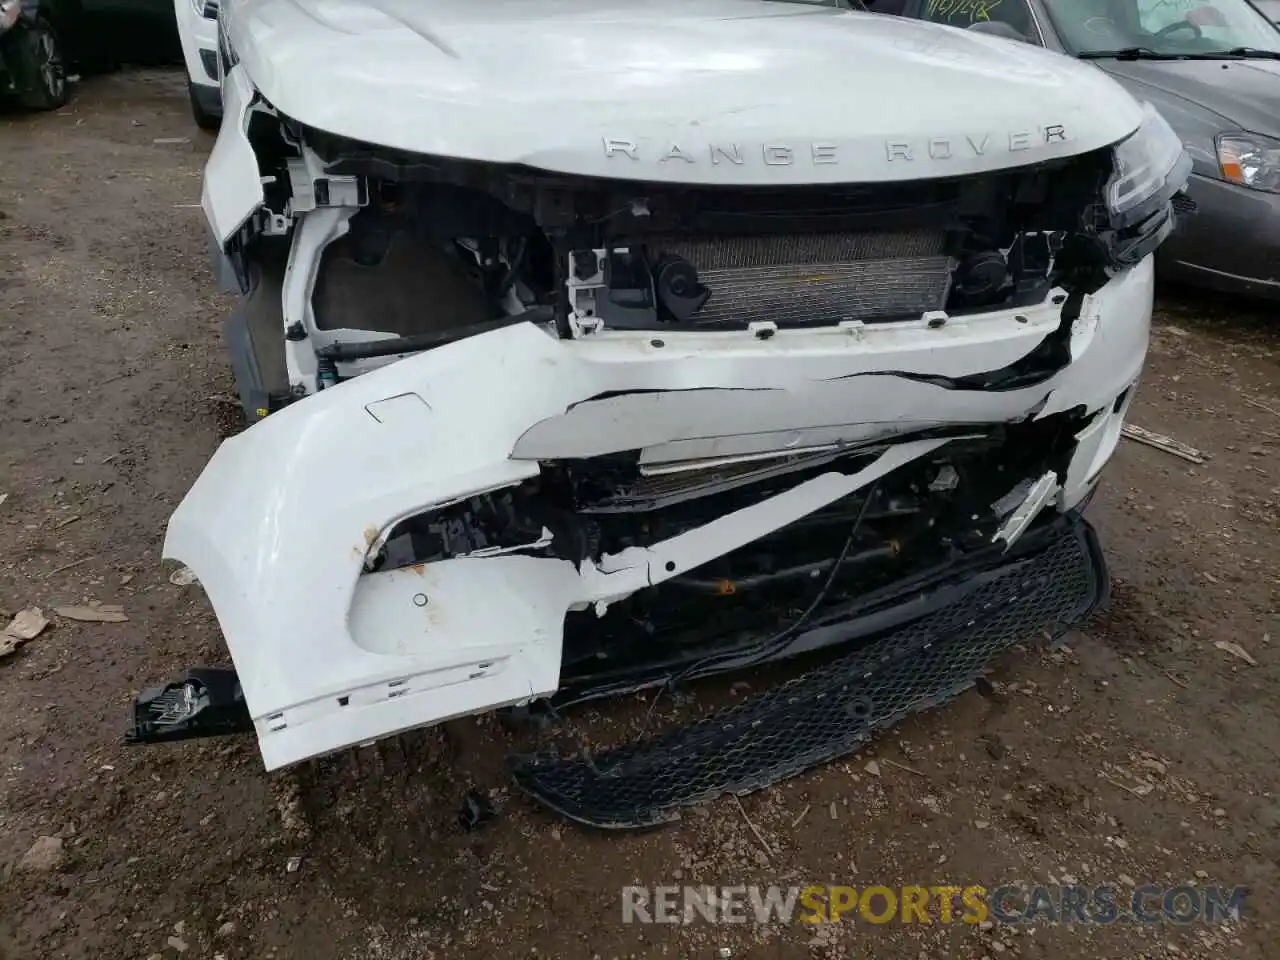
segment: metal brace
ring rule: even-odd
[[[321,163],[314,153],[304,147],[303,156],[288,158],[287,165],[291,196],[286,208],[286,213],[290,218],[325,206],[348,207],[362,207],[368,204],[368,193],[366,183],[359,177],[347,175],[332,175],[325,172]]]
[[[609,251],[604,249],[594,249],[590,251],[575,251],[569,255],[569,269],[566,285],[568,304],[567,320],[575,338],[599,332],[604,325],[597,312],[597,297],[605,288],[604,272]],[[596,268],[595,273],[579,278],[576,260],[594,255]],[[619,248],[616,252],[625,253],[627,248]]]

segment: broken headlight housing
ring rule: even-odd
[[[1144,118],[1138,130],[1114,147],[1114,171],[1106,187],[1107,206],[1114,226],[1122,228],[1142,221],[1184,187],[1191,170],[1191,163],[1178,136],[1150,103],[1142,103]]]

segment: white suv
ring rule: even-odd
[[[1081,512],[1115,446],[1146,355],[1153,294],[1152,253],[1168,234],[1191,163],[1162,117],[1090,65],[996,37],[817,4],[722,0],[225,0],[222,16],[225,119],[206,171],[202,201],[222,271],[244,294],[226,334],[250,429],[224,442],[170,520],[164,554],[190,566],[213,604],[237,672],[220,687],[197,677],[137,703],[138,739],[166,739],[232,728],[239,709],[270,768],[459,716],[549,697],[570,702],[655,687],[829,647],[847,651],[839,664],[731,708],[738,712],[605,758],[525,764],[516,779],[572,817],[614,826],[645,823],[721,790],[746,791],[853,749],[870,731],[965,688],[1003,646],[1080,621],[1106,594],[1106,570]]]
[[[189,95],[193,116],[199,128],[212,131],[218,129],[222,115],[218,53],[218,19],[219,0],[175,0],[175,15],[188,76]]]

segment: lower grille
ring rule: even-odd
[[[1178,215],[1188,215],[1196,213],[1198,208],[1195,200],[1185,193],[1177,193],[1172,199],[1172,205],[1174,212]]]
[[[685,258],[697,268],[700,280],[713,294],[696,316],[696,323],[710,325],[774,320],[779,326],[828,325],[841,322],[915,317],[927,311],[943,309],[949,292],[952,263],[943,252],[944,234],[935,230],[885,234],[863,233],[813,234],[667,241],[650,244],[653,249]]]
[[[795,680],[680,729],[585,759],[560,759],[538,755],[517,758],[513,777],[522,789],[568,818],[595,826],[620,829],[641,828],[679,819],[679,808],[702,803],[726,793],[745,794],[853,752],[874,733],[918,711],[953,698],[973,684],[993,658],[1014,644],[1045,632],[1057,635],[1092,611],[1107,596],[1107,572],[1092,531],[1081,519],[1047,531],[1048,542],[992,574],[988,581],[953,602]]]

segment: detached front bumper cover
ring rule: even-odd
[[[569,819],[608,830],[646,828],[679,819],[681,808],[704,803],[728,792],[741,796],[852,753],[875,734],[911,714],[948,701],[973,685],[995,658],[1016,643],[1046,637],[1054,639],[1106,602],[1110,589],[1107,569],[1094,530],[1074,512],[1036,527],[1006,553],[998,544],[958,569],[949,566],[866,599],[855,608],[835,611],[814,623],[798,641],[815,646],[842,644],[846,653],[760,695],[682,727],[608,751],[565,758],[544,752],[512,756],[514,782],[527,794]],[[156,743],[254,730],[233,669],[191,669],[181,681],[141,693],[136,703],[130,743]]]
[[[164,555],[190,566],[214,606],[268,770],[418,727],[551,696],[561,687],[566,613],[602,609],[697,569],[945,449],[955,434],[984,433],[992,424],[1043,423],[1072,410],[1082,411],[1054,474],[1016,514],[1005,543],[1040,510],[1070,511],[1088,492],[1115,447],[1127,397],[1141,370],[1149,329],[1153,271],[1147,262],[1114,278],[1066,318],[1055,294],[1039,306],[955,319],[936,329],[923,322],[864,328],[781,332],[765,342],[746,334],[686,335],[656,345],[647,334],[606,336],[593,342],[556,340],[529,323],[490,331],[379,369],[292,405],[224,443],[170,520]],[[866,454],[747,505],[654,538],[589,553],[582,562],[527,546],[372,571],[367,564],[403,520],[543,478],[542,464],[634,453],[641,468],[772,455],[781,450],[867,450]],[[983,371],[1007,368],[1057,338],[1067,354],[1059,371],[992,390]]]

